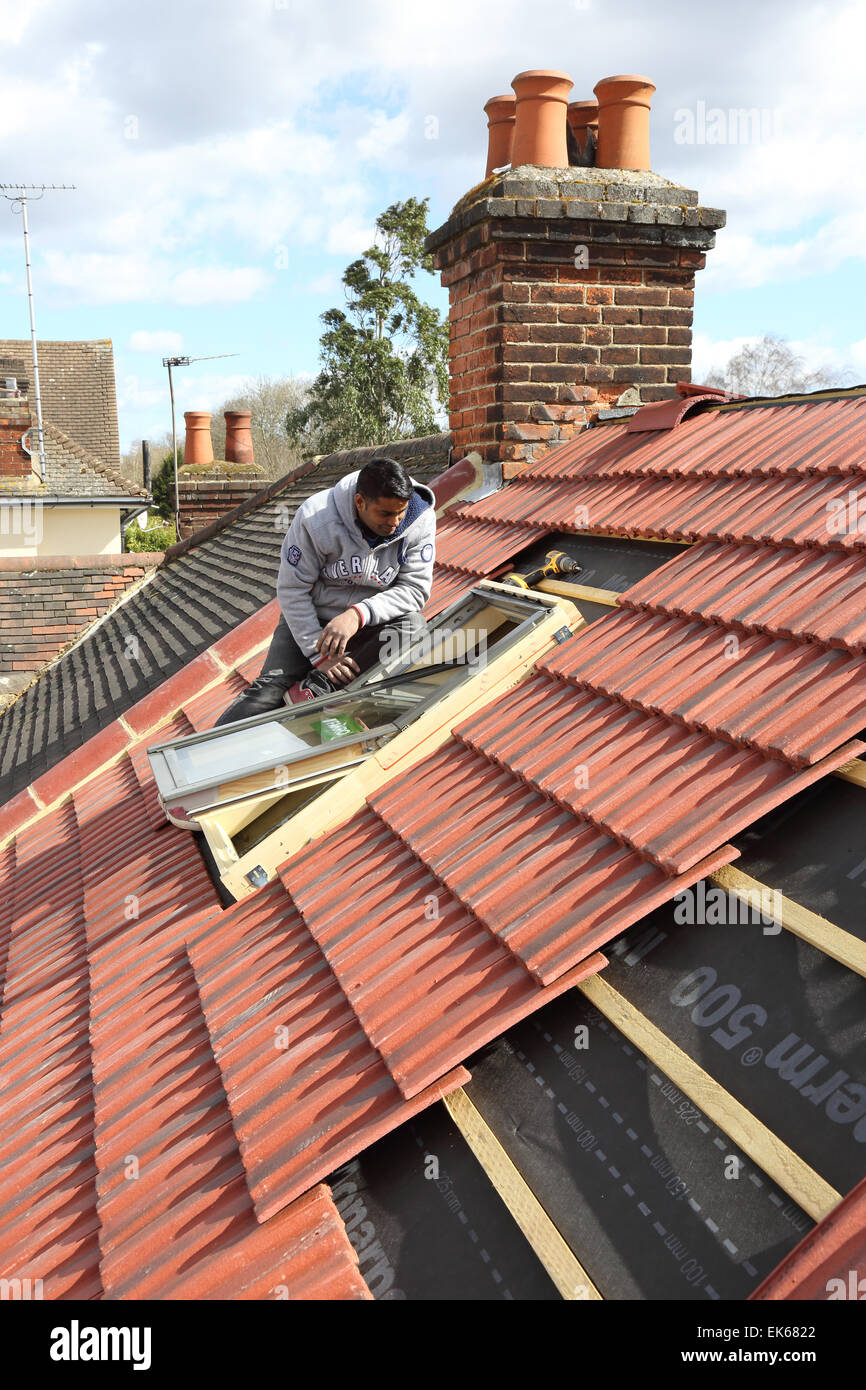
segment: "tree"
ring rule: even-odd
[[[807,371],[804,359],[796,354],[785,341],[774,335],[766,335],[746,345],[730,359],[724,368],[711,372],[705,379],[706,385],[724,389],[733,394],[745,396],[774,396],[783,394],[807,392],[842,384],[841,380],[848,372],[821,368]]]
[[[174,519],[174,455],[173,451],[165,455],[158,469],[152,471],[151,486],[151,494],[156,515],[167,521]],[[183,463],[183,443],[178,441],[178,465]]]
[[[448,327],[436,309],[420,300],[411,283],[419,269],[433,274],[432,257],[424,254],[428,200],[411,199],[393,204],[376,219],[376,241],[343,274],[347,311],[331,308],[321,316],[325,329],[320,341],[322,365],[305,404],[287,413],[286,426],[288,437],[299,445],[314,430],[319,451],[324,453],[434,432],[436,411],[447,395]]]

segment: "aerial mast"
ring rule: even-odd
[[[0,184],[0,191],[12,204],[12,212],[21,211],[25,249],[26,278],[32,346],[33,378],[37,424],[36,429],[38,444],[39,467],[40,479],[44,484],[46,476],[44,433],[38,363],[38,358],[29,242],[28,201],[39,201],[47,191],[73,190],[75,185],[19,184]]]
[[[238,354],[222,354],[193,358],[186,356],[163,357],[163,366],[167,367],[170,393],[172,425],[172,436],[174,464],[175,514],[175,526],[176,540],[180,541],[179,490],[176,421],[172,369],[177,366],[188,365],[192,362],[207,360],[212,360],[239,355]]]

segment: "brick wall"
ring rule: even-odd
[[[86,627],[108,610],[127,589],[162,560],[160,553],[101,556],[58,557],[39,559],[0,559],[0,673],[7,675],[37,671]]]
[[[34,472],[30,457],[23,448],[20,441],[23,433],[31,427],[31,417],[29,404],[27,399],[0,399],[0,479],[26,481]],[[36,437],[34,432],[33,441],[35,447]]]
[[[267,486],[268,480],[266,475],[257,473],[231,477],[224,475],[205,475],[194,478],[186,477],[181,470],[179,476],[180,504],[180,540],[184,539],[218,519]],[[173,486],[170,490],[173,497]]]
[[[714,240],[714,228],[724,224],[724,213],[698,206],[697,194],[654,175],[595,169],[538,170],[534,179],[526,166],[515,174],[495,176],[468,195],[427,243],[450,297],[450,426],[457,457],[476,448],[486,462],[502,462],[507,476],[580,430],[601,408],[613,406],[625,392],[637,404],[674,395],[676,381],[690,381],[694,278]]]

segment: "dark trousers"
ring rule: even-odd
[[[285,620],[281,614],[260,674],[242,694],[236,698],[215,723],[217,727],[276,709],[283,704],[285,692],[311,671],[311,664],[296,642]],[[361,628],[347,643],[346,652],[355,659],[361,673],[379,661],[380,645],[386,638],[390,642],[385,654],[391,654],[398,641],[408,642],[427,626],[420,613],[416,612],[390,622]]]

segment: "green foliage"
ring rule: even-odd
[[[155,510],[162,519],[173,521],[174,515],[173,499],[174,463],[174,456],[172,451],[164,456],[162,463],[157,471],[151,475],[151,493]],[[181,465],[183,461],[182,445],[179,441],[178,452],[178,464]],[[143,547],[157,549],[160,547]]]
[[[176,532],[173,524],[163,525],[149,525],[143,531],[136,520],[126,529],[126,546],[129,552],[162,552],[175,543],[176,539]]]
[[[321,316],[326,329],[320,340],[322,366],[305,402],[286,414],[286,432],[300,448],[314,435],[317,449],[324,453],[434,432],[436,406],[448,397],[448,323],[441,320],[438,311],[420,300],[411,283],[418,270],[433,273],[432,257],[423,255],[428,201],[413,199],[393,204],[377,218],[376,242],[342,275],[348,310],[330,309]]]

